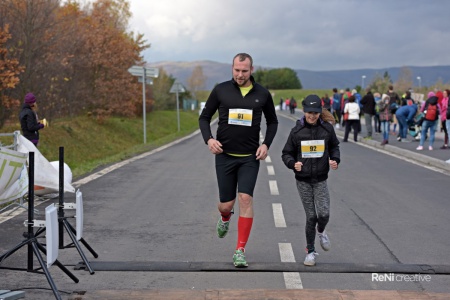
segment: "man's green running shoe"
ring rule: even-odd
[[[216,228],[217,234],[219,238],[223,238],[227,235],[229,228],[230,221],[225,222],[223,221],[221,216],[220,215]]]
[[[233,258],[234,266],[238,268],[247,267],[248,267],[248,263],[247,262],[243,251],[239,249],[240,250],[236,250],[234,256],[233,254]]]

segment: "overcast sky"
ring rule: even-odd
[[[129,29],[143,34],[152,47],[144,52],[144,57],[147,62],[209,60],[231,64],[232,57],[239,52],[246,52],[252,55],[255,65],[266,67],[285,67],[317,71],[410,66],[427,66],[450,65],[450,1],[444,0],[231,0],[130,0],[132,15]]]

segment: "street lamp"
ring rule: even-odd
[[[421,77],[419,76],[417,76],[417,78],[419,85],[419,90],[421,87]]]
[[[366,75],[362,75],[362,84],[361,88],[364,89],[364,80],[366,77]]]

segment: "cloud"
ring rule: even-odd
[[[314,70],[333,70],[363,68],[377,68],[408,65],[418,66],[437,65],[450,65],[450,56],[446,54],[450,37],[450,21],[447,12],[450,7],[450,2],[444,1],[398,0],[394,1],[382,0],[375,1],[337,0],[316,1],[312,0],[248,0],[244,2],[236,0],[221,1],[193,0],[176,0],[154,1],[130,0],[133,15],[130,27],[143,34],[153,46],[143,54],[148,62],[168,60],[179,61],[210,60],[228,63],[237,52],[249,52],[254,58],[255,64],[270,67],[287,67]]]

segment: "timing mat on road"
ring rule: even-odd
[[[141,261],[131,261],[127,262],[121,261],[91,261],[90,264],[95,271],[142,271],[165,272],[233,272],[237,271],[260,272],[293,272],[334,273],[392,273],[415,274],[431,274],[450,275],[450,265],[405,264],[363,264],[341,263],[317,263],[314,267],[305,266],[301,263],[281,263],[259,262],[249,263],[249,267],[245,268],[236,268],[231,262],[163,262]],[[85,269],[85,263],[81,262],[75,266],[75,269]]]

